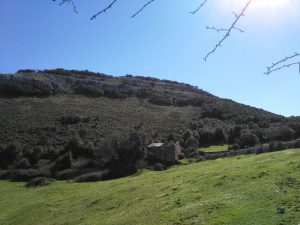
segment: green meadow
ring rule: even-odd
[[[114,180],[90,183],[78,183],[71,181],[67,182],[57,181],[47,186],[36,188],[25,188],[24,183],[16,182],[0,181],[0,225],[25,224],[83,224],[124,225],[128,224],[137,225],[172,225],[190,224],[217,225],[223,224],[234,225],[295,225],[300,224],[300,149],[277,152],[258,155],[242,156],[175,166],[165,171],[157,172],[144,170],[134,176]],[[277,207],[285,207],[285,214],[277,214]]]
[[[214,146],[204,147],[199,148],[199,151],[206,152],[206,153],[213,152],[228,151],[228,147],[230,146],[227,145],[212,145]]]

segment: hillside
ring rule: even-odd
[[[0,195],[0,224],[10,225],[17,224],[23,225],[30,224],[98,224],[113,225],[140,224],[147,225],[190,224],[213,225],[221,224],[240,225],[266,225],[275,224],[294,225],[300,223],[300,176],[299,172],[300,166],[300,149],[272,153],[268,153],[255,156],[247,156],[230,158],[178,166],[162,172],[144,171],[134,176],[115,180],[91,183],[55,182],[45,187],[29,189],[24,187],[24,183],[0,181],[0,193],[6,193]],[[278,207],[282,207],[286,210],[284,214],[277,214]]]
[[[122,77],[115,77],[87,71],[71,71],[58,69],[39,71],[23,70],[11,75],[0,74],[0,178],[16,180],[27,180],[37,176],[53,177],[57,179],[70,179],[96,171],[100,173],[92,179],[105,179],[130,175],[145,167],[152,166],[155,162],[148,160],[145,155],[147,145],[153,142],[171,143],[178,141],[183,148],[184,157],[195,157],[199,160],[198,148],[204,146],[228,144],[236,149],[274,142],[279,142],[293,140],[300,137],[300,122],[299,117],[286,118],[263,110],[237,103],[230,100],[219,98],[196,87],[187,84],[147,77],[127,75]],[[275,143],[277,147],[282,144]]]

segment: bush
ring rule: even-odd
[[[287,141],[293,139],[295,133],[294,130],[289,127],[285,126],[280,126],[280,128],[278,130],[278,139],[282,141]]]
[[[61,180],[68,180],[73,179],[73,178],[81,175],[87,172],[90,172],[86,170],[82,170],[75,168],[76,169],[72,168],[68,168],[70,169],[64,169],[66,170],[59,171],[55,173],[55,178]]]
[[[204,129],[200,129],[202,130],[199,130],[198,134],[199,138],[199,145],[202,146],[207,146],[212,144],[214,140],[215,134],[213,130]]]
[[[185,141],[184,146],[186,148],[193,147],[197,147],[199,145],[199,141],[194,137],[192,136],[190,137]]]
[[[24,156],[29,159],[30,164],[34,164],[40,159],[42,154],[43,154],[43,148],[40,146],[35,146],[33,149],[31,148],[26,149],[24,152]]]
[[[296,140],[294,143],[294,148],[300,148],[300,140]]]
[[[25,186],[28,187],[32,187],[45,186],[49,184],[54,181],[53,179],[44,177],[37,177],[32,179],[31,179],[27,182]]]
[[[19,169],[11,171],[8,177],[8,179],[9,179],[13,181],[27,181],[34,178],[39,177],[50,177],[51,174],[50,173],[48,170],[44,170],[30,169]]]
[[[16,165],[16,168],[25,169],[27,169],[31,167],[31,165],[28,159],[24,157],[20,159]]]
[[[5,77],[0,78],[0,94],[11,97],[24,96],[36,96],[43,97],[50,96],[52,93],[52,88],[50,84],[44,81],[37,80],[29,78],[10,76],[9,78]]]
[[[235,127],[231,127],[228,132],[228,143],[233,144],[237,138],[238,139],[240,137],[242,128],[239,126],[233,126]]]
[[[65,147],[64,150],[64,152],[68,152],[68,151],[72,153],[73,158],[75,158],[75,159],[79,157],[92,158],[94,157],[94,151],[93,146],[84,146],[82,142],[80,141],[78,137],[74,137],[76,138],[71,139]]]
[[[35,73],[36,71],[37,70],[29,69],[21,69],[17,71],[18,74],[29,73]]]
[[[69,152],[68,152],[63,155],[59,156],[55,162],[55,164],[53,168],[54,171],[59,171],[67,169],[71,167],[72,165],[72,160],[71,156]]]
[[[79,82],[77,82],[76,87],[75,85],[74,92],[75,94],[79,94],[91,97],[99,97],[104,95],[104,91],[103,88],[100,87],[100,84],[94,83],[96,84],[83,83],[83,81]]]
[[[119,145],[117,151],[116,150],[118,160],[117,160],[119,165],[126,165],[126,166],[130,165],[134,165],[135,162],[143,158],[144,158],[144,140],[145,138],[143,134],[136,132],[130,134],[129,138]]]
[[[153,169],[156,171],[162,171],[166,169],[164,165],[160,163],[156,163],[153,165]]]
[[[224,130],[221,128],[216,128],[214,132],[214,144],[223,144],[225,142],[226,138]]]
[[[91,182],[100,181],[104,179],[107,172],[108,171],[96,171],[98,172],[93,172],[85,174],[82,175],[75,178],[73,179],[77,182]]]
[[[2,149],[0,149],[0,169],[7,169],[8,167],[9,166],[15,163],[21,156],[22,158],[22,150],[20,144],[16,142],[13,142],[6,147],[2,147]]]
[[[7,170],[0,170],[0,179],[8,179],[10,175],[10,172]]]
[[[193,132],[191,130],[187,130],[183,135],[183,136],[184,141],[188,141],[186,140],[193,136]]]
[[[254,134],[250,132],[243,132],[241,135],[240,139],[241,143],[241,146],[245,147],[249,147],[253,146],[259,142],[259,141],[258,137]]]
[[[264,153],[264,149],[262,145],[260,145],[255,147],[254,148],[255,154],[259,154]]]
[[[229,146],[228,150],[237,150],[241,149],[240,145],[236,143],[234,144]]]
[[[32,166],[33,169],[37,169],[48,170],[52,167],[50,166],[53,166],[53,161],[45,159],[41,159],[39,160],[33,165]]]
[[[75,162],[73,162],[73,168],[84,169],[95,168],[99,166],[99,162],[95,160],[90,159],[86,159],[82,158],[83,159],[80,159]]]
[[[283,150],[284,148],[284,144],[281,142],[272,141],[271,143],[270,141],[269,147],[269,151],[272,151],[270,152],[274,151]]]

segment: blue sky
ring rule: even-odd
[[[234,19],[232,12],[239,12],[243,7],[246,1],[242,0],[208,0],[207,4],[195,15],[188,13],[199,5],[200,0],[157,0],[148,7],[133,20],[129,17],[144,4],[147,0],[119,0],[109,12],[101,15],[94,21],[89,20],[90,16],[110,3],[110,0],[75,0],[80,14],[75,14],[70,6],[59,6],[51,0],[0,0],[0,73],[12,73],[22,68],[44,69],[49,68],[63,68],[95,71],[113,75],[123,75],[128,74],[149,76],[189,83],[220,97],[232,99],[238,102],[253,106],[286,116],[295,115],[300,115],[300,79],[299,70],[297,66],[282,70],[267,76],[263,74],[266,70],[266,66],[284,57],[300,51],[299,47],[300,33],[300,2],[296,0],[254,0],[254,4],[249,7],[244,17],[239,21],[238,26],[246,33],[233,32],[229,39],[205,62],[203,58],[224,34],[207,30],[205,26],[228,27]]]

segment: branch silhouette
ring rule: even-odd
[[[240,13],[241,14],[235,14],[235,18],[236,18],[232,24],[231,24],[230,28],[226,29],[227,31],[225,35],[215,46],[211,51],[207,53],[208,54],[204,57],[204,61],[207,61],[208,57],[212,54],[220,47],[221,47],[221,44],[229,37],[232,30],[237,29],[236,26],[237,23],[244,14],[247,9],[252,1],[253,0],[249,0],[244,7]]]
[[[299,53],[294,53],[293,55],[289,56],[287,56],[284,58],[275,63],[271,63],[273,64],[271,66],[267,66],[267,71],[263,74],[268,75],[274,72],[281,70],[285,68],[288,68],[292,66],[297,65],[299,66],[299,75],[300,73],[300,61],[296,62],[288,63],[288,61],[300,55]]]
[[[217,28],[213,26],[206,26],[206,29],[218,32],[226,32],[222,39],[216,44],[212,50],[207,53],[203,59],[206,61],[211,55],[215,53],[217,49],[222,47],[223,42],[230,37],[231,33],[235,30],[242,33],[246,32],[235,25],[238,23],[242,16],[245,16],[245,12],[253,0],[248,0],[239,14],[235,12],[232,12],[235,18],[233,22],[229,28]],[[279,70],[293,66],[298,65],[299,67],[299,75],[300,73],[300,61],[290,63],[286,63],[290,60],[300,55],[299,53],[294,53],[293,55],[285,57],[277,62],[272,64],[271,66],[267,66],[267,70],[264,74],[268,75]],[[96,19],[99,15],[108,11],[115,5],[118,0],[112,0],[106,7],[99,11],[90,18],[90,20]],[[67,4],[72,5],[74,13],[78,13],[76,5],[74,0],[51,0],[54,2],[59,2],[60,6]],[[147,0],[145,4],[130,17],[134,18],[137,16],[146,8],[156,0]],[[202,0],[202,1],[198,8],[190,12],[192,14],[196,14],[209,0]]]
[[[59,6],[60,5],[61,6],[65,4],[65,3],[70,4],[72,5],[73,9],[73,10],[75,13],[79,13],[77,10],[76,3],[75,5],[74,0],[60,0]],[[55,2],[58,0],[53,0],[51,1]]]
[[[135,13],[130,17],[134,18],[135,17],[140,13],[149,5],[155,1],[156,0],[151,0],[149,1],[145,4]]]
[[[219,30],[219,28],[211,27],[207,26],[206,29],[208,30],[212,30],[217,32],[228,31],[229,29],[220,28]],[[245,31],[239,28],[235,27],[232,28],[239,31],[242,33],[246,32]]]
[[[113,0],[109,5],[100,11],[93,15],[90,19],[91,20],[93,20],[97,18],[97,16],[98,16],[103,13],[104,13],[108,10],[112,8],[112,7],[117,1],[118,0]]]
[[[200,5],[198,8],[193,11],[189,12],[192,14],[195,14],[196,13],[205,5],[208,0],[204,0]]]

